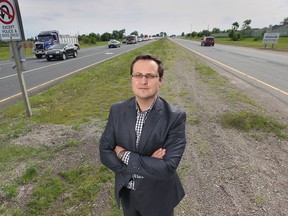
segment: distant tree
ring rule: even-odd
[[[232,39],[230,40],[237,41],[241,38],[241,34],[235,30],[233,29],[231,30],[230,31],[228,35],[229,39],[230,38]]]
[[[110,41],[108,40],[112,39],[112,35],[110,33],[106,32],[101,35],[101,40],[104,41]]]
[[[248,19],[244,21],[241,29],[244,30],[250,29],[252,28],[248,25],[250,25],[252,21],[249,19]]]
[[[285,18],[284,18],[283,22],[282,20],[280,24],[282,25],[287,24],[288,24],[288,17],[287,17]]]
[[[238,22],[234,22],[233,24],[232,22],[232,28],[233,30],[237,30],[239,27],[239,23]]]
[[[194,30],[191,34],[191,37],[196,37],[197,36],[197,32],[195,31]]]
[[[119,35],[119,31],[115,30],[113,30],[112,34],[112,38],[115,39],[119,39],[120,38]]]
[[[88,35],[91,41],[91,43],[97,43],[93,41],[101,41],[101,37],[100,34],[92,33],[91,33]]]
[[[138,36],[138,31],[134,31],[129,35],[133,35]]]
[[[185,37],[185,33],[183,31],[181,35],[183,37]]]
[[[206,36],[210,36],[211,34],[212,33],[208,30],[202,30],[204,31],[200,32],[201,33],[197,35],[201,37]]]
[[[251,36],[251,29],[250,25],[252,21],[249,19],[248,19],[244,21],[241,28],[241,33],[243,37],[247,37]]]
[[[219,33],[221,32],[219,28],[213,28],[212,32],[210,33],[214,34]]]

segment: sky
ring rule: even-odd
[[[218,27],[221,31],[231,29],[232,23],[238,22],[241,28],[244,21],[248,19],[252,21],[250,25],[253,28],[258,28],[269,27],[269,25],[279,25],[288,15],[288,0],[237,0],[239,1],[226,0],[146,0],[84,0],[18,0],[19,5],[26,38],[36,37],[39,32],[47,30],[57,30],[62,34],[78,35],[94,33],[102,34],[106,32],[111,33],[115,30],[119,31],[125,29],[126,36],[135,30],[140,34],[146,34],[151,35],[165,32],[169,35],[179,35],[183,32],[186,34],[194,31],[199,32],[203,30],[211,30]]]

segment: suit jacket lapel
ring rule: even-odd
[[[152,109],[149,114],[143,127],[140,139],[138,148],[138,152],[142,153],[147,143],[147,141],[151,133],[159,120],[162,116],[162,110],[163,106],[162,102],[160,98],[158,98]]]
[[[131,137],[131,142],[127,143],[128,146],[129,144],[129,149],[131,148],[133,152],[136,152],[136,145],[135,147],[136,141],[136,134],[135,130],[136,118],[137,113],[136,112],[136,105],[135,98],[133,98],[128,105],[126,111],[124,112],[125,126],[126,124],[125,131],[126,129],[129,134],[130,139]]]

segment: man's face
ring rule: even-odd
[[[162,86],[163,82],[163,78],[164,77],[160,78],[158,72],[158,67],[157,63],[152,60],[139,60],[134,64],[133,68],[132,79],[132,89],[136,97],[136,99],[141,100],[153,100],[156,96],[158,93],[160,87]],[[144,75],[142,78],[137,77],[137,75],[142,75],[140,74]],[[149,78],[145,77],[145,75],[147,76],[153,77],[155,78]]]

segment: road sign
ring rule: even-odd
[[[0,0],[0,40],[5,41],[9,41],[9,44],[12,50],[11,55],[11,59],[15,60],[16,67],[19,80],[19,82],[23,97],[26,109],[27,115],[30,116],[32,115],[31,109],[23,73],[22,74],[23,67],[22,63],[23,61],[21,58],[22,47],[20,44],[20,40],[25,40],[24,33],[21,16],[19,7],[18,0]]]
[[[262,43],[263,42],[265,44],[278,44],[278,40],[279,40],[280,33],[265,33],[263,39]]]
[[[15,41],[19,41],[23,40],[24,35],[23,31],[22,22],[17,0],[0,0],[0,39],[3,41],[9,41],[13,40]]]

